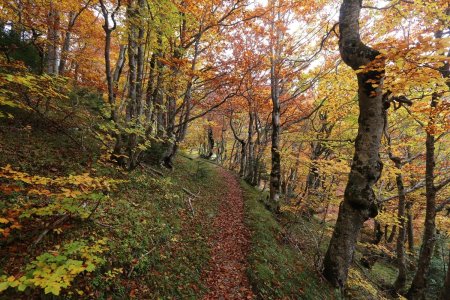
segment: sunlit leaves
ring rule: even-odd
[[[93,272],[97,266],[103,264],[105,260],[100,256],[109,249],[106,246],[106,239],[100,239],[89,245],[86,241],[82,240],[70,242],[61,247],[57,246],[56,250],[47,252],[40,255],[25,268],[25,275],[18,278],[4,275],[0,277],[0,293],[10,287],[15,288],[19,291],[23,291],[28,288],[42,288],[46,294],[60,295],[62,289],[68,288],[77,275],[85,272],[88,273]]]
[[[20,229],[19,217],[24,218],[51,216],[55,214],[71,214],[78,215],[82,218],[87,218],[90,214],[88,203],[94,204],[100,201],[108,199],[107,193],[113,188],[122,181],[110,179],[105,177],[93,177],[88,173],[63,177],[50,178],[36,175],[30,175],[24,172],[16,171],[10,165],[0,168],[0,178],[23,185],[14,192],[26,196],[28,200],[26,205],[21,210],[8,210],[1,213],[7,216],[2,218],[4,226],[0,226],[0,231],[6,238],[12,229]],[[8,186],[1,186],[0,191],[7,194],[9,193]],[[8,218],[7,214],[12,214]]]

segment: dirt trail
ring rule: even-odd
[[[214,227],[217,231],[210,240],[212,251],[210,260],[208,270],[204,272],[204,281],[208,287],[209,293],[202,299],[254,299],[255,297],[251,289],[246,273],[247,263],[246,256],[249,246],[249,232],[244,223],[244,206],[241,188],[236,178],[229,172],[221,168],[218,171],[223,179],[227,189],[221,196],[219,212],[213,223]]]

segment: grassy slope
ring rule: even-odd
[[[206,240],[211,233],[209,225],[216,213],[217,200],[215,196],[222,187],[214,171],[207,164],[197,161],[179,158],[174,172],[163,178],[155,178],[140,170],[130,173],[130,181],[117,195],[113,208],[100,217],[101,221],[114,223],[113,229],[105,229],[111,238],[111,259],[127,270],[127,274],[112,283],[113,294],[120,298],[131,294],[149,298],[196,298],[203,290],[200,280],[201,272],[209,257],[209,247]],[[109,294],[109,283],[100,275],[94,285],[102,290],[105,297]],[[183,186],[195,193],[199,193],[200,197],[191,200],[194,210],[194,215],[187,200],[188,196],[182,190]]]
[[[313,300],[338,299],[342,298],[339,291],[332,288],[319,276],[315,266],[321,265],[320,259],[325,254],[332,230],[332,225],[313,218],[308,220],[295,213],[285,211],[276,219],[263,203],[266,195],[242,182],[246,207],[247,223],[252,232],[252,245],[249,257],[250,264],[249,277],[256,291],[261,299],[309,299]],[[393,265],[383,260],[378,261],[371,270],[363,268],[358,262],[362,255],[358,246],[355,256],[355,263],[350,271],[348,284],[345,299],[387,299],[385,287],[395,281],[396,271]]]
[[[326,283],[320,281],[311,266],[310,262],[308,263],[303,253],[293,248],[291,245],[284,241],[284,233],[281,225],[266,208],[260,199],[265,195],[243,182],[242,185],[245,202],[245,211],[247,220],[247,224],[252,233],[251,242],[251,249],[249,255],[250,268],[248,271],[249,278],[260,299],[332,299],[332,291]]]
[[[128,174],[95,161],[99,154],[99,147],[93,139],[87,143],[88,149],[84,151],[71,139],[29,115],[19,115],[13,120],[0,120],[0,166],[10,164],[16,169],[34,174],[52,177],[91,172],[97,176],[105,175],[126,180],[110,197],[108,201],[102,203],[91,220],[70,219],[61,226],[62,233],[50,231],[34,250],[27,247],[45,227],[44,223],[24,220],[22,229],[14,232],[7,238],[0,239],[0,274],[17,275],[22,273],[26,264],[42,253],[74,240],[108,237],[109,250],[105,255],[106,263],[91,273],[85,273],[77,277],[72,286],[63,292],[64,297],[107,299],[124,299],[133,297],[149,299],[156,298],[194,298],[204,292],[200,280],[201,272],[209,256],[208,236],[212,233],[209,225],[214,217],[217,206],[217,196],[223,188],[211,164],[179,157],[174,171],[160,170],[165,176],[161,177],[148,170],[147,165]],[[9,288],[0,299],[36,298],[44,295],[42,290],[28,288],[23,294]],[[17,203],[15,194],[7,196],[0,194],[0,213]],[[192,200],[195,216],[187,200],[188,195],[182,191],[183,186],[195,193],[199,193],[199,197]]]

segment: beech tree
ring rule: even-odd
[[[343,202],[340,205],[338,217],[330,243],[325,257],[323,274],[334,286],[343,288],[346,282],[349,268],[352,261],[359,232],[363,224],[367,219],[375,217],[379,213],[374,193],[372,188],[381,175],[383,165],[379,156],[379,151],[384,124],[384,113],[385,108],[383,104],[382,89],[384,76],[383,61],[378,51],[369,47],[361,41],[359,19],[363,1],[355,0],[344,0],[341,6],[339,20],[340,35],[339,42],[339,48],[343,61],[355,70],[360,70],[357,74],[358,84],[358,101],[359,105],[358,134],[355,141],[355,151]],[[370,83],[376,83],[375,87]],[[378,64],[377,69],[373,68]]]

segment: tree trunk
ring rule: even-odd
[[[173,164],[172,160],[177,153],[179,143],[185,139],[186,134],[192,107],[191,101],[192,97],[192,90],[195,76],[189,78],[184,94],[183,102],[179,110],[177,109],[176,100],[174,97],[169,97],[168,111],[169,123],[167,131],[169,136],[169,148],[164,155],[163,160],[165,165],[171,167]],[[194,51],[191,66],[192,73],[195,73],[199,53],[200,40],[202,36],[201,34],[196,37],[194,45]],[[174,56],[177,60],[182,58],[182,49],[176,49]],[[175,125],[175,119],[178,112],[181,111],[179,120],[179,124]],[[180,71],[177,67],[173,69],[175,78]],[[213,151],[214,143],[211,148]],[[176,93],[175,89],[172,93]],[[174,141],[170,141],[173,137]],[[181,34],[183,36],[183,30]]]
[[[48,17],[48,26],[47,37],[48,41],[47,54],[47,63],[46,72],[51,75],[57,75],[58,71],[57,63],[58,59],[58,40],[59,36],[60,16],[59,12],[55,8],[53,3],[51,0],[50,5],[50,9]]]
[[[115,82],[119,82],[118,81],[120,74],[118,74],[117,79],[113,79],[111,68],[111,60],[110,56],[111,48],[111,33],[116,29],[116,25],[115,14],[120,7],[120,1],[112,14],[109,13],[106,6],[103,1],[104,0],[99,0],[101,10],[104,20],[103,28],[105,33],[105,45],[104,49],[105,69],[107,85],[108,97],[108,102],[110,106],[110,118],[115,124],[117,127],[118,120],[118,116],[117,109],[115,101],[116,97],[115,92]],[[116,139],[115,146],[114,146],[112,159],[116,161],[121,165],[123,165],[123,157],[121,151],[123,142],[122,141],[122,136],[119,131],[119,133],[112,132]],[[114,23],[110,27],[110,20]]]
[[[378,245],[381,241],[384,233],[383,232],[381,228],[381,224],[376,220],[374,220],[374,235],[375,237],[373,243],[376,245]]]
[[[154,52],[151,57],[150,62],[150,67],[147,85],[147,88],[145,96],[145,119],[148,125],[148,127],[146,130],[147,134],[153,133],[152,132],[153,128],[152,119],[152,115],[154,107],[153,102],[152,96],[154,92],[155,88],[157,65],[156,61],[158,58],[156,52]]]
[[[207,136],[207,140],[208,144],[207,153],[205,156],[206,159],[210,159],[213,155],[214,152],[213,151],[215,142],[214,140],[213,131],[211,126],[208,126]]]
[[[111,60],[110,56],[111,48],[111,30],[107,29],[108,24],[105,20],[105,47],[104,51],[105,61],[105,70],[107,82],[108,98],[108,102],[110,106],[111,112],[111,119],[117,123],[117,112],[115,100],[114,86],[111,71]]]
[[[447,268],[447,273],[446,275],[443,290],[442,288],[440,299],[442,300],[446,300],[450,299],[450,250],[449,252],[449,260]]]
[[[386,241],[388,243],[392,243],[392,241],[393,241],[397,231],[397,227],[398,226],[394,225],[393,224],[391,232],[388,237]],[[387,234],[387,231],[386,232]]]
[[[406,225],[405,222],[406,196],[403,181],[402,175],[399,174],[396,176],[396,180],[398,192],[398,212],[397,216],[399,223],[399,230],[396,247],[396,251],[398,271],[398,275],[396,280],[394,284],[394,287],[397,293],[401,291],[405,288],[407,272],[405,258]],[[402,167],[398,165],[397,168],[399,169]]]
[[[413,219],[411,210],[412,204],[412,202],[411,201],[407,201],[406,205],[407,217],[407,230],[408,244],[408,248],[409,252],[414,253],[414,234]]]
[[[250,110],[249,115],[248,134],[247,141],[248,151],[248,155],[245,178],[247,182],[251,184],[252,182],[255,161],[254,152],[254,143],[253,139],[254,121],[254,114],[251,110],[251,108],[249,108]]]
[[[69,53],[71,38],[71,31],[74,23],[75,13],[71,11],[69,14],[69,24],[66,31],[61,52],[61,56],[58,70],[60,75],[63,75],[65,72],[67,57],[68,51]]]
[[[140,23],[143,17],[142,15],[142,11],[145,7],[145,0],[140,0],[136,1],[130,1],[127,8],[128,27],[129,31],[128,36],[128,63],[129,67],[128,78],[129,85],[128,96],[128,100],[126,112],[126,117],[127,125],[137,130],[143,113],[142,97],[143,95],[143,74],[144,70],[143,66],[144,62],[144,38],[145,32],[144,28]],[[139,137],[136,132],[132,132],[128,136],[127,150],[128,158],[128,168],[133,169],[137,164],[141,151],[136,148],[139,142]]]
[[[274,207],[275,212],[279,210],[280,191],[281,185],[281,163],[280,146],[279,148],[280,140],[280,104],[278,96],[277,88],[273,86],[272,105],[273,103],[272,116],[272,128],[271,151],[271,162],[270,185],[270,199],[271,203]]]
[[[246,146],[246,142],[245,140],[240,138],[234,128],[232,120],[232,116],[230,116],[230,127],[235,138],[235,140],[239,142],[240,144],[241,149],[240,156],[240,163],[239,176],[242,177],[245,175],[246,159],[247,155],[246,154],[247,147]],[[236,150],[236,157],[238,152]]]
[[[262,157],[264,153],[264,151],[262,143],[263,143],[261,135],[261,128],[259,118],[256,112],[255,114],[255,120],[256,140],[257,144],[256,142],[257,147],[254,147],[254,152],[255,162],[253,165],[253,172],[252,185],[255,186],[259,186],[260,174],[260,166]]]
[[[138,8],[139,26],[137,38],[137,54],[136,56],[137,62],[136,87],[136,114],[137,122],[140,123],[141,118],[144,114],[143,95],[144,94],[143,87],[144,74],[145,52],[145,27],[143,23],[144,18],[143,11],[147,3],[146,0],[138,0]]]
[[[137,60],[136,62],[137,54],[137,27],[135,23],[136,21],[135,19],[137,15],[135,5],[136,5],[135,1],[130,1],[127,8],[128,32],[129,30],[128,37],[128,85],[129,83],[128,96],[126,110],[126,121],[129,125],[133,117],[136,116],[137,106],[136,104],[137,100],[136,90],[137,72]]]
[[[120,45],[119,52],[119,54],[114,71],[112,77],[112,78],[114,89],[115,90],[117,89],[119,80],[122,73],[125,62],[126,46],[124,45]]]
[[[244,140],[240,140],[241,147],[240,164],[240,168],[239,173],[240,177],[244,177],[245,173],[246,163],[247,158],[246,151],[246,143]]]
[[[358,121],[358,133],[355,143],[355,152],[343,201],[340,206],[337,222],[325,257],[323,275],[336,287],[343,288],[346,284],[348,272],[353,258],[356,243],[361,227],[366,220],[377,215],[378,209],[374,192],[372,188],[381,175],[382,165],[379,155],[379,149],[384,126],[384,110],[382,96],[382,88],[384,76],[384,71],[366,70],[357,74],[358,82],[358,98],[360,115]],[[362,0],[344,0],[340,10],[340,16],[339,20],[340,28],[339,48],[343,61],[355,70],[360,70],[360,68],[376,60],[379,52],[368,47],[361,42],[359,32],[359,17],[362,4]],[[384,61],[379,61],[378,69],[384,70]],[[376,83],[375,87],[369,82]]]
[[[280,81],[281,65],[281,49],[280,42],[282,33],[279,28],[276,27],[276,21],[280,16],[279,8],[277,8],[275,1],[272,1],[272,16],[271,33],[274,37],[270,42],[271,53],[270,54],[270,62],[271,66],[270,73],[271,97],[272,105],[271,123],[272,127],[271,144],[271,167],[269,189],[270,205],[276,213],[279,211],[280,206],[279,202],[280,198],[281,180],[281,164],[280,145],[281,123],[280,119],[281,115],[280,111],[281,107],[280,99],[281,93]]]
[[[417,269],[410,288],[407,294],[407,299],[414,300],[424,299],[427,282],[427,277],[433,253],[434,246],[436,241],[435,236],[436,227],[435,223],[436,209],[436,188],[434,184],[435,154],[435,136],[427,131],[426,144],[426,172],[425,183],[426,191],[426,204],[425,225],[419,257]],[[432,98],[431,105],[432,110],[436,107],[437,103],[435,97]],[[429,126],[433,124],[433,117],[430,116]]]

